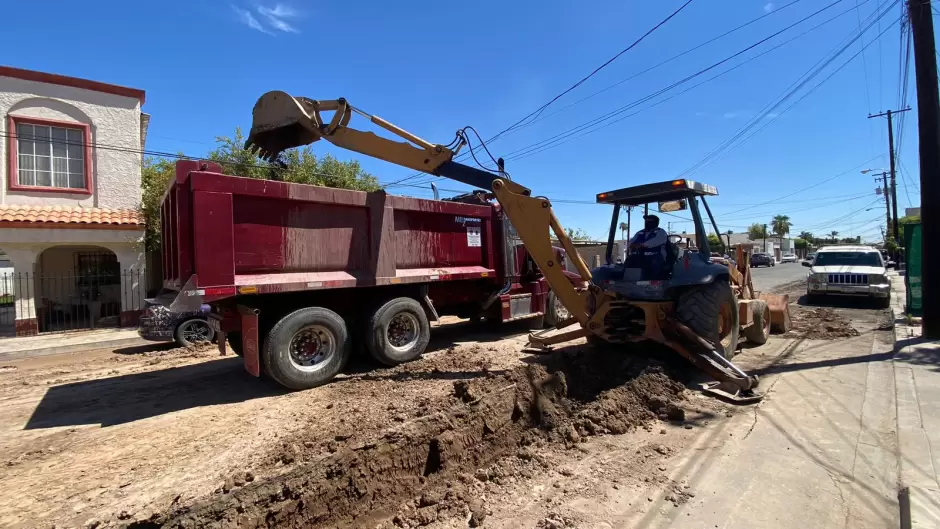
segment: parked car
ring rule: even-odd
[[[770,267],[775,266],[775,259],[768,254],[764,253],[756,253],[751,255],[750,262],[751,260],[751,267],[767,266]]]
[[[813,252],[806,255],[806,256],[801,262],[803,266],[810,266],[814,260],[817,253]]]
[[[186,346],[214,341],[215,332],[209,325],[208,321],[209,305],[204,305],[196,312],[173,312],[154,300],[146,299],[147,307],[140,318],[138,332],[142,338],[153,341],[174,341],[181,346]]]
[[[807,281],[807,296],[811,299],[832,295],[847,296],[863,296],[876,300],[880,307],[885,308],[890,305],[890,283],[882,256],[877,250],[869,246],[833,246],[820,248],[817,253],[813,262],[803,264],[811,268]]]
[[[786,253],[781,256],[781,263],[795,263],[798,261],[798,257],[794,254],[790,253]]]

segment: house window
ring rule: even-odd
[[[79,286],[86,285],[120,285],[120,265],[115,254],[108,252],[78,252],[74,254],[75,274]]]
[[[87,190],[85,129],[80,127],[57,126],[34,123],[16,122],[17,150],[17,169],[15,177],[17,186],[83,190]]]

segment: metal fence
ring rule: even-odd
[[[136,325],[136,317],[143,305],[144,285],[146,274],[144,270],[121,270],[117,268],[95,266],[82,268],[76,266],[76,272],[52,274],[35,273],[16,273],[0,275],[0,338],[27,335],[109,327]]]

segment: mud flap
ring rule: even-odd
[[[771,320],[771,331],[775,333],[784,333],[789,331],[791,327],[791,320],[789,312],[789,296],[785,294],[781,295],[761,293],[757,298],[766,302],[770,310]]]
[[[260,377],[261,370],[260,363],[258,331],[259,310],[239,305],[237,308],[241,318],[241,332],[243,359],[245,370],[253,376]]]

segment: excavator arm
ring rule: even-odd
[[[552,247],[550,232],[559,240],[584,281],[591,281],[591,273],[557,219],[547,198],[532,197],[529,189],[510,180],[506,177],[453,161],[457,152],[445,146],[430,143],[376,116],[367,114],[350,105],[345,99],[322,101],[292,96],[282,91],[272,91],[262,95],[254,106],[252,127],[246,142],[246,148],[256,148],[263,159],[276,160],[283,150],[310,144],[323,139],[339,147],[432,175],[451,179],[475,187],[492,191],[530,254],[541,270],[552,289],[576,321],[586,328],[591,318],[587,310],[586,294],[577,291],[564,274],[562,263],[557,262]],[[370,132],[357,130],[348,126],[353,113],[359,114],[378,126],[406,140],[402,142],[385,138]],[[328,123],[321,112],[334,112]]]

